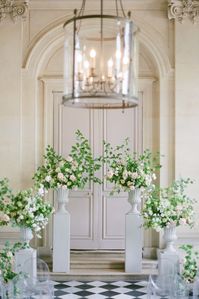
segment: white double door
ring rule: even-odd
[[[126,193],[115,194],[114,196],[110,196],[111,186],[104,180],[102,185],[92,183],[83,190],[71,191],[69,203],[67,208],[71,215],[71,249],[124,249],[125,220],[125,214],[130,208]],[[75,131],[79,129],[89,141],[95,156],[103,155],[103,140],[109,142],[114,146],[122,143],[126,137],[130,137],[130,143],[132,151],[139,151],[138,139],[140,112],[140,108],[121,110],[95,110],[68,108],[61,105],[62,98],[60,93],[54,93],[54,146],[60,154],[67,156],[71,148],[75,141]],[[103,177],[106,172],[106,167],[98,173],[99,177]]]

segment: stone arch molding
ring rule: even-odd
[[[64,43],[64,32],[62,24],[57,26],[52,29],[50,29],[33,44],[32,49],[28,52],[24,62],[24,69],[31,72],[33,76],[37,78],[41,73],[47,62],[50,58]],[[156,65],[159,75],[159,77],[163,77],[167,76],[171,73],[172,69],[166,49],[161,48],[159,41],[160,36],[150,25],[136,20],[136,23],[140,29],[138,34],[140,43],[143,44],[148,51]]]

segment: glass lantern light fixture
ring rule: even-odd
[[[115,15],[104,14],[104,5],[103,0],[100,0],[100,14],[85,14],[86,0],[83,0],[81,8],[79,12],[75,9],[73,18],[65,22],[64,27],[65,31],[64,54],[64,88],[63,103],[65,106],[82,108],[130,108],[138,105],[137,86],[137,64],[138,64],[136,36],[137,32],[135,24],[131,19],[130,11],[126,16],[121,0],[115,0]]]

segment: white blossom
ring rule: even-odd
[[[42,187],[41,186],[38,190],[38,194],[41,196],[43,196],[45,193],[45,189]]]
[[[185,225],[187,222],[188,221],[184,218],[181,218],[179,222],[181,225]]]
[[[58,173],[57,177],[59,177],[57,178],[63,181],[65,180],[65,178],[63,174],[64,173],[59,172],[61,173]]]
[[[135,186],[131,185],[130,188],[130,190],[135,190]]]
[[[107,178],[111,179],[113,177],[114,173],[112,170],[109,170],[107,173]]]
[[[131,175],[132,178],[135,179],[139,177],[137,176],[139,176],[137,172],[133,172]]]
[[[50,175],[49,175],[45,177],[45,181],[48,182],[50,182],[52,178],[51,177]]]
[[[75,180],[76,182],[76,177],[74,175],[70,175],[70,180],[74,182]]]
[[[6,214],[5,214],[2,212],[0,212],[0,221],[5,222],[9,222],[10,221],[10,217]]]
[[[73,161],[73,158],[70,156],[69,155],[66,159],[66,161],[71,162]]]
[[[11,199],[7,197],[5,197],[2,202],[3,202],[3,204],[7,205],[11,204]]]

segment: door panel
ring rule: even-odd
[[[104,180],[102,195],[100,199],[101,217],[102,221],[101,226],[101,232],[100,249],[123,249],[125,245],[124,243],[125,225],[125,214],[131,209],[127,200],[127,193],[121,192],[110,197],[110,192],[112,189],[112,185]],[[135,151],[136,147],[135,139],[136,139],[135,131],[136,125],[136,108],[134,109],[128,109],[124,111],[120,110],[103,110],[103,122],[102,126],[103,132],[103,138],[106,142],[110,142],[114,146],[122,144],[127,137],[131,140],[129,144],[132,151]],[[104,170],[104,176],[106,175],[107,169],[105,165]]]
[[[90,196],[91,197],[85,195],[80,197],[75,196],[71,196],[70,199],[68,206],[68,211],[69,209],[71,216],[72,214],[71,221],[71,228],[72,238],[75,239],[79,238],[82,239],[91,239],[93,231],[92,222],[92,216],[93,212],[92,207],[92,197]]]
[[[75,132],[79,128],[86,138],[88,138],[93,151],[93,115],[92,111],[85,109],[75,109],[62,106],[62,93],[54,93],[54,147],[63,156],[67,157],[71,149],[71,147],[75,142]],[[95,217],[96,213],[94,210],[95,205],[93,201],[97,199],[93,195],[93,184],[88,184],[84,190],[70,191],[69,196],[69,202],[67,208],[71,216],[71,248],[81,249],[84,248],[97,248],[95,226]]]

